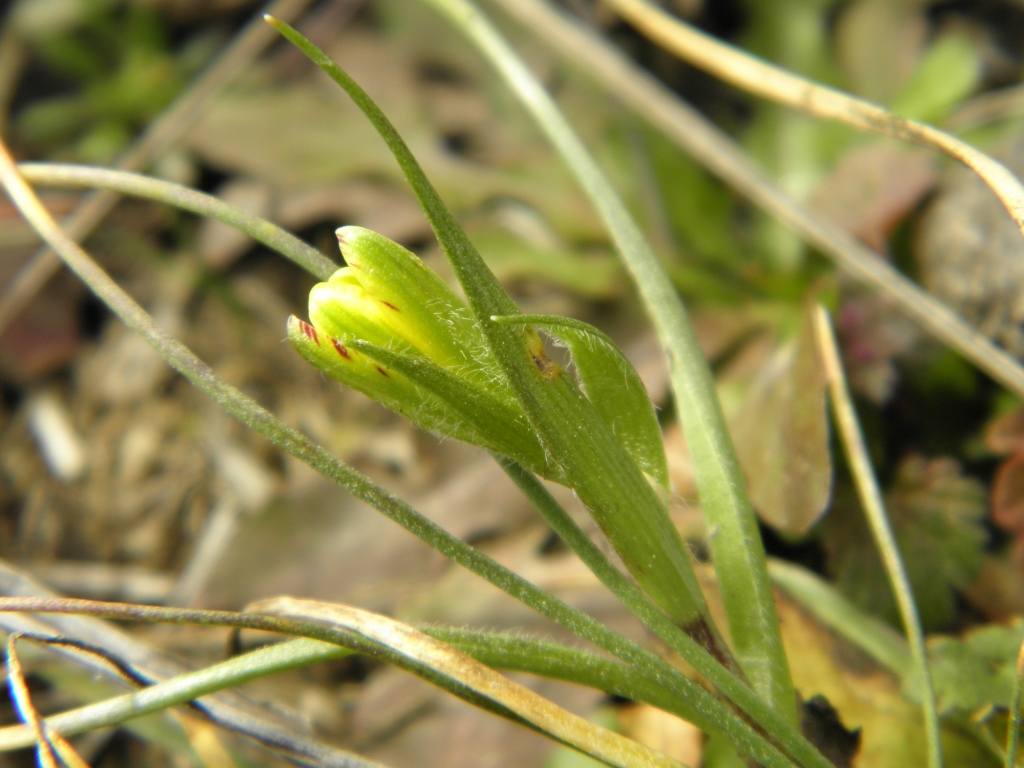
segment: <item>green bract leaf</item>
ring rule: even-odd
[[[670,489],[667,462],[660,429],[652,402],[636,370],[611,339],[597,328],[581,321],[565,317],[546,315],[523,315],[511,317],[493,316],[491,321],[515,325],[536,325],[544,328],[564,342],[569,349],[583,390],[602,418],[645,474],[667,494]]]
[[[490,390],[470,382],[423,356],[401,354],[361,341],[356,341],[352,344],[369,357],[399,373],[440,399],[472,427],[482,440],[475,443],[520,462],[532,471],[556,481],[564,481],[557,466],[551,463],[518,404],[494,396]]]
[[[390,370],[355,348],[347,338],[345,343],[292,315],[287,324],[288,338],[293,347],[309,362],[322,372],[377,401],[434,433],[454,437],[478,445],[487,445],[486,441],[463,421],[460,415],[439,398],[396,371]]]
[[[927,628],[940,627],[949,621],[955,610],[955,590],[967,587],[979,569],[986,536],[982,523],[985,513],[985,493],[978,481],[963,476],[956,462],[947,458],[928,460],[914,456],[902,462],[893,486],[886,495],[886,504],[896,538],[919,609],[922,625]],[[857,605],[894,623],[899,621],[895,604],[880,562],[861,515],[845,508],[844,499],[838,497],[836,507],[826,520],[822,532],[830,569],[836,575],[839,586]]]

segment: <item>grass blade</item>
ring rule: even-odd
[[[665,271],[617,194],[544,88],[494,28],[472,5],[464,0],[428,0],[472,41],[512,88],[575,175],[604,220],[650,314],[667,358],[676,404],[690,450],[703,511],[708,519],[711,551],[717,571],[736,656],[758,693],[795,724],[797,720],[797,701],[782,643],[763,547],[743,479],[714,388],[713,378],[681,301]]]
[[[249,606],[252,610],[341,628],[385,647],[406,659],[412,666],[425,672],[448,691],[467,699],[464,689],[505,711],[528,726],[608,765],[623,768],[640,765],[664,768],[678,768],[680,763],[639,743],[628,739],[566,711],[541,696],[501,675],[464,653],[409,626],[380,615],[347,606],[290,598],[276,598]]]
[[[269,248],[278,252],[319,279],[326,280],[338,269],[338,265],[318,251],[282,228],[258,216],[226,203],[215,197],[175,183],[130,172],[70,164],[42,163],[20,163],[17,170],[28,182],[43,186],[102,189],[166,204],[208,218],[216,220],[243,232]]]
[[[32,739],[31,743],[35,745],[37,760],[41,768],[58,768],[58,762],[53,745],[47,736],[43,722],[32,702],[21,664],[16,652],[17,634],[9,634],[6,645],[6,669],[10,697],[20,718],[28,727]]]

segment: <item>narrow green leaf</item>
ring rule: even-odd
[[[175,183],[130,172],[85,166],[53,163],[21,163],[17,169],[29,181],[44,186],[105,189],[132,196],[164,203],[223,223],[245,233],[257,241],[278,252],[320,279],[327,279],[337,269],[337,265],[317,250],[275,224],[251,213],[230,205],[215,197]]]
[[[569,349],[585,394],[617,438],[644,472],[654,481],[667,496],[670,489],[667,462],[660,429],[652,402],[636,370],[613,341],[603,332],[591,325],[572,318],[549,315],[521,315],[512,317],[494,316],[491,321],[519,326],[532,325],[543,327],[564,342]]]

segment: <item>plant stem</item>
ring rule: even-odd
[[[922,700],[928,749],[928,764],[930,768],[942,768],[942,757],[940,724],[934,687],[928,662],[927,651],[911,586],[893,533],[888,521],[883,500],[846,382],[835,339],[826,310],[819,305],[815,316],[819,345],[827,379],[836,423],[867,519],[894,592],[908,639],[913,662],[921,678],[923,691]]]
[[[167,204],[223,223],[247,234],[255,240],[280,253],[319,279],[327,280],[340,266],[287,231],[263,218],[226,203],[215,197],[178,184],[134,173],[69,164],[43,163],[18,163],[18,171],[27,181],[41,186],[97,188]]]
[[[577,493],[636,581],[672,619],[723,658],[728,651],[712,621],[685,546],[661,499],[594,406],[557,364],[551,362],[535,329],[522,330],[490,321],[491,316],[513,316],[521,314],[454,217],[391,122],[366,92],[324,52],[286,24],[268,17],[268,21],[342,87],[369,120],[390,149],[420,203],[443,252],[459,280],[489,348],[532,427],[559,468],[567,484]]]

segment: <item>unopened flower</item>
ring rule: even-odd
[[[411,252],[379,234],[359,227],[344,227],[337,232],[347,266],[337,271],[327,282],[316,285],[309,295],[309,324],[293,316],[288,321],[288,339],[304,358],[323,372],[405,416],[430,431],[474,443],[507,456],[548,477],[558,477],[486,344],[486,338],[466,305],[444,281]]]

